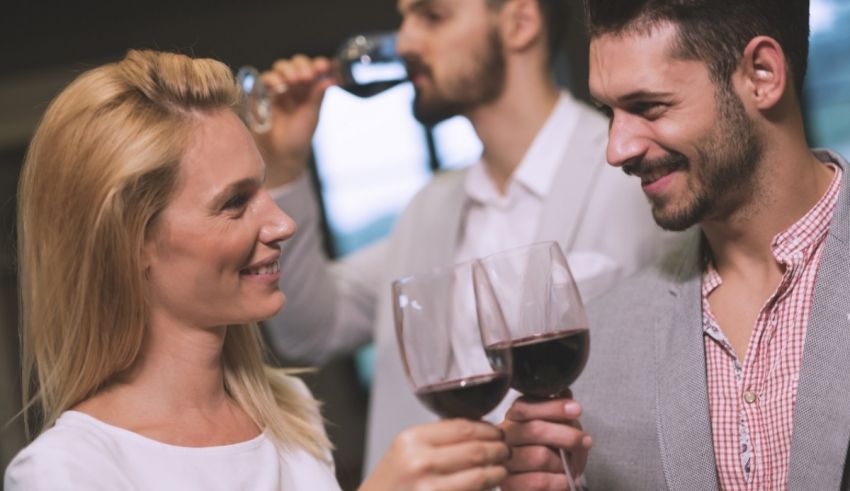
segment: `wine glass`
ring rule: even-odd
[[[589,335],[587,319],[580,295],[561,249],[556,242],[543,242],[495,254],[476,261],[473,267],[474,292],[479,305],[498,304],[498,315],[479,315],[483,328],[489,323],[505,325],[509,333],[513,367],[511,387],[528,397],[542,399],[556,398],[564,395],[583,370],[589,356]],[[562,449],[560,455],[571,490],[575,491],[576,486]]]
[[[472,283],[471,261],[457,265],[436,269],[430,272],[395,280],[392,290],[397,339],[406,374],[419,400],[432,411],[443,418],[463,418],[478,420],[491,411],[501,402],[510,387],[511,357],[508,333],[505,326],[492,323],[479,327],[476,317],[476,306]],[[487,312],[498,306],[479,305],[477,310]]]
[[[381,31],[355,35],[345,40],[340,46],[332,62],[332,74],[328,75],[343,89],[359,97],[370,97],[407,80],[408,76],[404,63],[396,51],[397,34],[392,31]],[[236,78],[241,91],[240,107],[239,112],[248,127],[257,133],[264,133],[271,127],[272,104],[274,97],[283,93],[287,90],[286,86],[271,89],[261,82],[258,70],[251,66],[243,66],[237,71]]]

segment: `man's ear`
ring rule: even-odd
[[[499,14],[501,25],[501,33],[503,45],[509,51],[522,51],[544,37],[544,23],[538,0],[508,0],[502,8]]]
[[[738,73],[743,83],[741,96],[746,97],[752,102],[753,106],[763,111],[771,109],[779,103],[791,83],[788,77],[788,67],[784,52],[776,40],[767,36],[757,36],[750,41],[745,48],[738,69]]]

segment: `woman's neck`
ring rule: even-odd
[[[227,393],[224,381],[223,350],[227,327],[201,328],[173,322],[154,322],[148,330],[140,353],[133,366],[114,380],[103,390],[75,408],[113,425],[124,428],[165,443],[187,446],[207,446],[234,443],[252,438],[259,433],[259,429]]]

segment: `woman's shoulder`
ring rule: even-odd
[[[114,456],[115,444],[107,433],[99,430],[93,419],[81,413],[70,411],[62,414],[55,424],[18,453],[6,469],[3,488],[10,491],[19,489],[46,490],[77,488],[94,489],[102,488],[105,483],[104,478],[111,474],[110,470],[115,468]]]

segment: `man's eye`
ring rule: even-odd
[[[666,106],[659,102],[650,101],[652,102],[640,102],[635,104],[630,108],[632,113],[636,114],[648,119],[654,119],[660,116],[663,112]]]
[[[444,17],[441,13],[436,10],[429,8],[423,8],[418,12],[418,16],[427,23],[432,24],[440,22]]]

